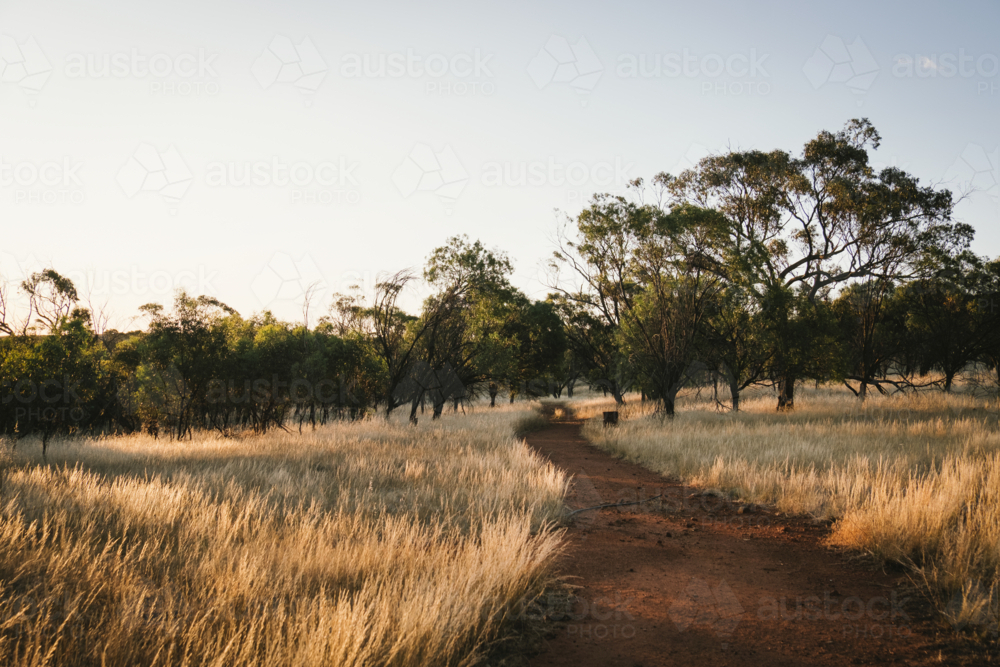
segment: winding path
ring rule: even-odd
[[[573,517],[560,573],[579,588],[571,609],[549,610],[552,630],[543,648],[529,663],[536,666],[613,666],[694,665],[731,666],[887,664],[982,664],[982,658],[958,646],[953,632],[936,621],[902,573],[887,573],[822,545],[829,528],[807,518],[782,516],[768,508],[736,505],[610,456],[589,445],[580,435],[580,421],[553,421],[548,428],[527,436],[528,444],[575,477],[568,503],[573,509],[664,496],[642,504],[582,512]]]

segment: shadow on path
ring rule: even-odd
[[[564,406],[548,406],[549,427],[526,436],[528,444],[574,477],[567,503],[573,509],[617,502],[649,501],[634,505],[579,512],[569,519],[568,544],[559,572],[577,587],[572,613],[554,619],[554,633],[529,664],[558,666],[753,665],[942,664],[979,664],[972,656],[960,657],[952,651],[954,633],[937,622],[901,573],[886,573],[823,546],[828,526],[805,517],[782,516],[770,508],[737,504],[612,457],[589,445],[580,435],[581,422],[573,420]]]

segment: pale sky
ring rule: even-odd
[[[821,129],[838,130],[850,117],[869,117],[884,138],[874,162],[902,167],[927,182],[974,190],[957,209],[957,218],[976,226],[978,253],[1000,255],[1000,2],[761,3],[509,2],[486,8],[469,3],[219,2],[0,1],[0,106],[4,131],[0,140],[0,271],[11,281],[49,264],[113,311],[122,327],[144,302],[169,302],[176,287],[217,297],[245,315],[268,308],[286,319],[300,319],[303,288],[321,280],[323,295],[312,314],[325,309],[330,293],[361,281],[369,290],[379,273],[415,267],[450,236],[463,233],[508,252],[516,265],[515,283],[535,299],[545,297],[541,266],[550,255],[558,211],[574,216],[594,192],[621,190],[631,178],[680,169],[706,154],[729,147],[798,150]]]

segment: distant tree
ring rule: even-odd
[[[21,283],[21,289],[28,298],[28,312],[25,322],[29,326],[32,319],[42,326],[43,333],[54,330],[62,319],[70,315],[79,299],[76,288],[71,281],[52,269],[47,269],[33,273]]]
[[[610,323],[587,306],[587,298],[582,295],[572,298],[564,294],[554,294],[549,296],[563,322],[568,350],[577,372],[581,373],[589,385],[603,390],[611,394],[617,404],[624,405],[624,393],[631,388],[634,382],[634,375],[619,344],[619,327]]]
[[[458,401],[499,379],[510,381],[512,375],[517,373],[520,342],[518,338],[519,323],[527,314],[530,304],[524,295],[510,285],[509,278],[514,268],[505,254],[485,248],[479,241],[471,242],[464,236],[455,236],[431,253],[424,271],[425,280],[435,291],[425,302],[421,320],[426,323],[426,334],[422,342],[422,355],[433,373],[447,372],[454,375],[457,383],[440,382],[439,387],[452,386],[450,393],[439,389],[429,392],[435,418],[439,416],[446,400]]]
[[[768,325],[759,305],[752,297],[747,289],[739,285],[728,284],[722,287],[708,306],[704,336],[701,341],[702,349],[700,356],[705,359],[705,363],[723,378],[729,388],[731,410],[739,412],[742,392],[749,387],[768,380],[775,352],[768,337]]]
[[[715,209],[728,219],[730,238],[725,269],[727,279],[747,285],[763,305],[768,298],[772,306],[790,307],[803,300],[814,305],[828,298],[830,290],[864,278],[904,279],[914,272],[928,245],[958,251],[970,242],[972,228],[951,222],[952,200],[950,191],[921,186],[916,178],[894,167],[877,173],[870,167],[868,151],[879,147],[880,137],[868,119],[852,120],[840,132],[821,132],[805,145],[801,157],[794,158],[784,151],[734,151],[705,158],[694,168],[669,181],[675,200]],[[801,366],[784,352],[794,352],[801,342],[784,339],[777,348],[774,373],[779,386],[778,409],[794,407],[794,388]],[[780,324],[774,332],[800,336],[809,328],[792,326],[796,311],[770,313]],[[790,290],[797,298],[775,297],[782,290]],[[810,341],[806,346],[816,349],[820,341]]]
[[[910,354],[920,374],[938,369],[943,375],[943,389],[950,393],[956,377],[972,362],[981,361],[991,365],[996,361],[998,319],[992,301],[1000,290],[999,271],[995,263],[988,263],[968,251],[950,258],[941,258],[937,271],[932,276],[911,282],[902,290],[901,298],[907,313],[907,326],[910,333]]]
[[[706,367],[701,354],[706,327],[712,304],[723,288],[723,282],[714,266],[714,246],[719,240],[721,218],[715,212],[681,204],[668,212],[653,206],[636,207],[631,215],[633,232],[637,238],[631,258],[629,272],[630,280],[645,288],[625,300],[621,330],[623,347],[640,376],[647,396],[658,403],[658,408],[666,417],[674,416],[677,392],[693,378],[694,371]]]
[[[556,379],[563,370],[563,363],[567,347],[566,334],[554,304],[548,301],[531,301],[522,295],[515,304],[516,310],[512,312],[508,325],[509,338],[494,348],[502,356],[494,360],[493,366],[501,370],[509,385],[525,388],[526,392],[534,396],[547,395],[560,380]]]
[[[562,238],[552,266],[555,272],[553,287],[559,291],[558,303],[572,351],[602,377],[596,378],[622,405],[624,391],[638,381],[646,396],[657,401],[663,414],[673,416],[676,393],[690,378],[703,347],[700,343],[711,302],[723,285],[718,244],[725,239],[724,217],[713,211],[684,203],[668,208],[660,201],[644,203],[645,190],[642,180],[635,180],[632,197],[597,195],[577,219],[578,236],[573,240]],[[557,281],[560,269],[569,273],[571,282],[566,286]]]
[[[54,322],[53,328],[45,335],[20,336],[6,339],[0,347],[0,376],[4,380],[0,386],[0,425],[3,431],[19,438],[34,434],[41,437],[43,459],[51,438],[58,434],[70,434],[99,425],[109,371],[106,353],[89,328],[89,313],[84,309],[75,309]]]
[[[410,328],[407,324],[418,319],[408,315],[396,305],[403,291],[415,277],[408,271],[400,271],[383,279],[376,284],[372,306],[366,312],[374,347],[374,352],[382,366],[382,398],[387,419],[395,408],[407,401],[400,396],[399,389],[410,371],[410,367],[417,359],[417,346],[426,331],[427,321]]]
[[[197,418],[209,411],[208,396],[212,379],[221,376],[227,345],[225,331],[220,321],[237,313],[211,296],[192,297],[182,290],[175,296],[173,313],[166,313],[160,304],[146,304],[139,309],[150,318],[148,333],[139,343],[142,362],[140,375],[153,385],[166,404],[172,406],[162,415],[169,420],[174,436],[180,438],[191,434]]]
[[[635,377],[618,345],[623,314],[643,287],[634,282],[630,264],[639,240],[633,229],[638,206],[624,197],[598,194],[575,220],[576,233],[569,236],[564,228],[560,229],[555,252],[549,266],[551,273],[548,286],[559,295],[558,309],[564,321],[570,346],[579,357],[586,360],[589,367],[591,384],[610,392],[619,406],[624,404],[624,395],[633,385]]]
[[[905,309],[898,288],[887,279],[871,278],[846,287],[832,305],[839,324],[839,334],[842,345],[843,383],[863,402],[867,397],[869,387],[873,387],[883,394],[887,393],[885,384],[898,390],[912,385],[897,372],[904,369],[907,338]],[[857,389],[849,383],[857,382]]]

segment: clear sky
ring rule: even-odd
[[[545,295],[541,272],[560,213],[575,215],[594,192],[621,190],[629,179],[682,168],[706,154],[729,147],[798,150],[821,129],[838,130],[850,117],[869,117],[884,138],[874,162],[902,167],[924,181],[972,191],[957,209],[957,218],[976,226],[978,253],[1000,255],[1000,1],[931,3],[559,2],[452,3],[148,1],[0,1],[0,225],[0,269],[9,280],[50,264],[114,312],[121,327],[143,302],[169,302],[176,287],[217,297],[246,315],[268,308],[284,318],[300,318],[304,287],[320,280],[323,297],[312,312],[324,310],[330,293],[361,281],[368,289],[381,272],[421,266],[429,251],[461,232],[510,253],[516,266],[515,283],[536,299]]]

